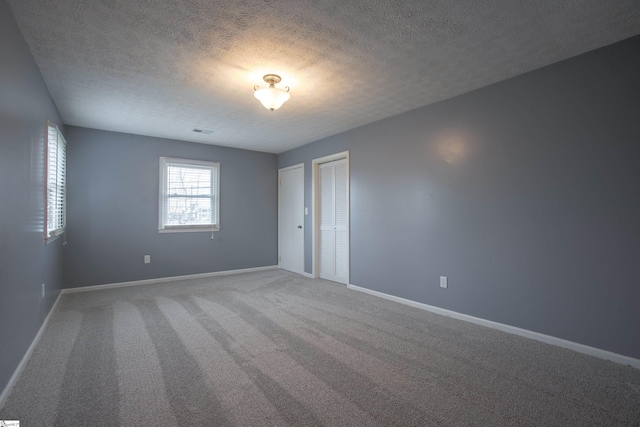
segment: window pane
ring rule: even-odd
[[[219,164],[215,162],[169,158],[161,157],[160,214],[159,229],[184,226],[193,226],[192,229],[219,228],[218,207],[218,184]]]
[[[169,197],[167,205],[165,225],[171,226],[180,225],[205,225],[212,224],[212,200],[209,198],[181,197]]]
[[[55,125],[48,124],[48,130],[47,153],[47,188],[46,221],[45,220],[47,238],[51,237],[61,230],[65,228],[65,191],[66,169],[66,144],[64,138]]]
[[[211,196],[211,176],[212,172],[211,169],[170,165],[168,168],[167,194],[170,196],[176,195],[187,196],[204,195]]]

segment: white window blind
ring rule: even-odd
[[[159,231],[204,231],[219,230],[219,163],[171,158],[161,157],[160,162],[160,192]]]
[[[63,233],[66,225],[66,141],[56,125],[47,121],[47,139],[46,178],[46,216],[45,220],[46,228],[46,233],[45,240],[51,239]]]

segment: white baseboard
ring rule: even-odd
[[[314,278],[314,277],[311,273],[303,272],[302,275],[308,278]]]
[[[115,288],[134,286],[183,280],[213,277],[218,276],[223,276],[244,273],[278,269],[277,265],[272,266],[267,266],[233,270],[229,270],[214,272],[188,275],[149,279],[109,284],[87,286],[75,288],[63,289],[61,292],[66,294],[71,293],[83,292]]]
[[[4,389],[0,395],[0,410],[3,407],[9,394],[34,351],[36,346],[40,339],[45,329],[61,298],[62,292],[60,292],[57,297],[53,305],[36,335],[33,340],[30,346],[27,350]]]
[[[476,317],[414,301],[353,285],[349,283],[348,288],[413,307],[487,327],[532,339],[603,359],[630,366],[640,369],[640,360],[627,356],[596,348],[555,337],[524,329]]]

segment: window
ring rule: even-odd
[[[56,124],[47,121],[47,138],[46,163],[46,209],[45,218],[46,230],[45,241],[47,242],[64,233],[66,224],[66,142],[62,134],[59,130]]]
[[[219,163],[161,157],[160,164],[159,232],[167,232],[210,231],[219,229]]]

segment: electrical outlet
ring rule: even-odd
[[[448,278],[445,276],[440,276],[440,287],[443,288],[448,288]]]
[[[147,264],[151,262],[150,257],[150,255],[145,255],[144,258],[144,263]]]

